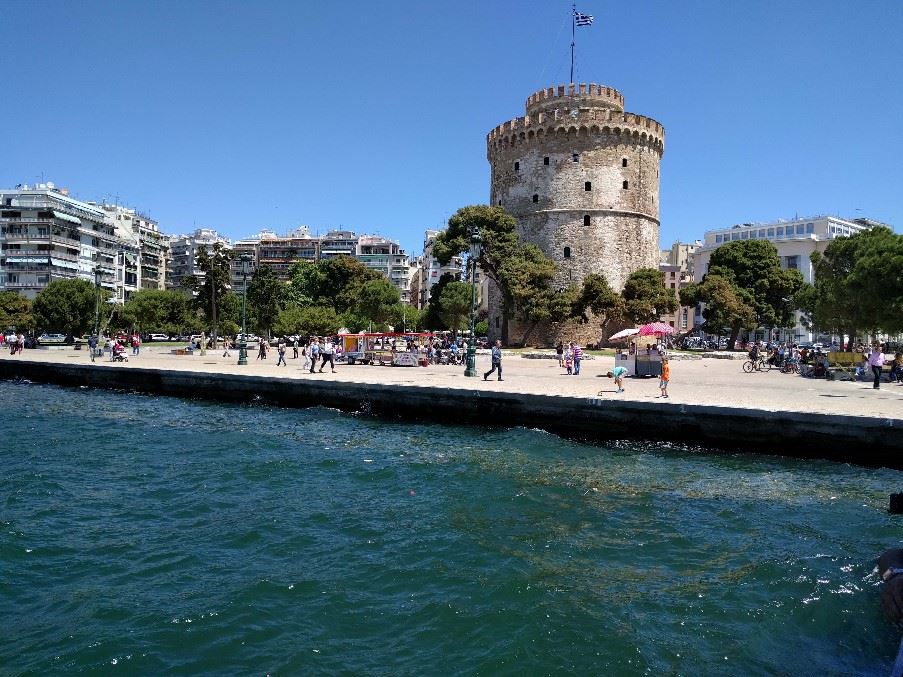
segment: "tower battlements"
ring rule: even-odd
[[[611,135],[623,137],[625,141],[632,138],[632,143],[638,142],[655,147],[661,155],[664,150],[664,127],[654,119],[641,115],[619,111],[591,108],[568,111],[559,109],[512,119],[494,128],[487,136],[487,146],[490,151],[501,146],[531,141],[544,136],[569,133],[597,135]]]
[[[537,91],[528,97],[526,101],[526,111],[528,115],[532,115],[560,108],[599,108],[620,111],[624,111],[624,97],[616,89],[595,83],[571,83]]]

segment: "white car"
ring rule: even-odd
[[[167,334],[153,333],[148,336],[148,341],[169,341],[170,339]]]

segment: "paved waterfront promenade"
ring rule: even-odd
[[[207,351],[207,355],[172,355],[169,348],[150,346],[142,347],[140,356],[129,355],[129,363],[110,363],[108,357],[98,358],[95,364],[98,369],[148,369],[198,371],[209,375],[226,374],[289,378],[304,381],[354,383],[393,386],[418,386],[531,395],[553,395],[651,403],[667,408],[687,404],[776,412],[776,421],[783,412],[800,412],[891,419],[903,425],[903,386],[885,383],[876,392],[870,382],[828,381],[778,373],[777,369],[764,373],[744,374],[741,360],[712,359],[676,360],[671,361],[672,376],[668,400],[659,399],[658,378],[626,379],[626,393],[616,394],[612,380],[605,377],[605,372],[613,367],[613,357],[605,356],[583,362],[581,376],[566,376],[555,360],[526,359],[517,354],[506,355],[503,361],[504,382],[464,377],[464,367],[436,366],[411,368],[337,364],[335,373],[311,374],[301,370],[303,359],[288,359],[288,367],[276,367],[277,358],[274,350],[266,361],[256,360],[256,351],[249,351],[248,366],[237,366],[237,349],[230,358],[223,358],[221,352]],[[35,349],[13,357],[5,350],[0,360],[33,361],[67,364],[91,364],[87,352],[70,349]],[[489,354],[480,354],[477,361],[477,369],[480,374],[489,369]]]

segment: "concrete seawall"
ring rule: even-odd
[[[131,390],[163,395],[237,402],[263,401],[287,407],[325,406],[388,418],[458,424],[535,427],[567,437],[595,441],[627,439],[678,442],[726,451],[742,451],[805,458],[822,458],[858,464],[903,469],[903,425],[896,419],[801,412],[778,412],[705,405],[646,402],[424,386],[315,381],[276,377],[143,368],[116,369],[89,365],[0,360],[0,378],[64,385]]]

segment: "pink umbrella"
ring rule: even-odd
[[[674,332],[674,328],[667,324],[660,322],[656,322],[644,325],[639,328],[638,336],[657,336],[671,334]]]

